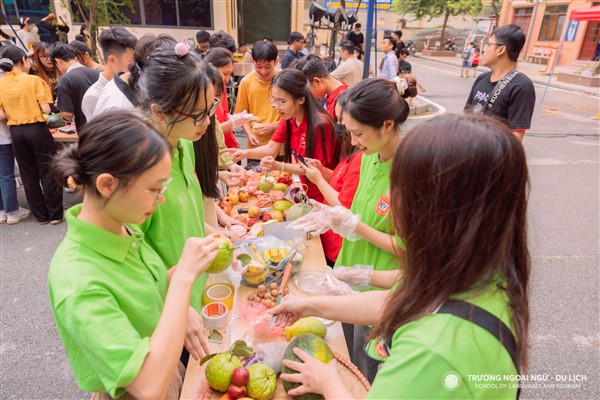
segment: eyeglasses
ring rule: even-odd
[[[287,101],[285,100],[280,99],[276,99],[272,96],[270,96],[268,100],[273,107],[284,107]]]
[[[172,108],[171,111],[176,113],[182,116],[193,119],[195,126],[200,126],[204,120],[208,117],[209,118],[215,114],[218,107],[221,101],[221,98],[214,97],[212,106],[206,111],[194,115],[186,113],[175,108]]]
[[[49,55],[40,55],[39,58],[42,59],[50,60],[50,59]]]
[[[163,182],[161,189],[152,189],[152,190],[144,188],[125,180],[122,180],[123,182],[136,188],[142,191],[155,196],[153,203],[153,205],[157,205],[161,198],[164,194],[167,188],[172,181],[174,177],[170,176]]]

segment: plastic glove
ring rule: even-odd
[[[333,295],[333,296],[354,294],[358,293],[350,287],[349,284],[337,278],[334,273],[335,269],[326,268],[326,275],[323,283],[325,290],[325,295]]]
[[[346,283],[354,289],[357,290],[367,290],[370,286],[371,277],[374,267],[370,265],[356,265],[351,267],[340,266],[333,268],[333,275],[338,279]]]
[[[257,120],[258,118],[256,117],[252,114],[246,112],[246,110],[244,110],[240,113],[236,114],[229,114],[229,119],[232,123],[232,125],[234,129],[240,127],[248,122]]]
[[[350,210],[338,205],[333,207],[319,203],[313,200],[309,201],[314,208],[308,214],[300,218],[290,225],[293,229],[303,231],[308,231],[314,236],[320,235],[330,229],[341,236],[351,241],[359,240],[361,238],[354,233],[357,225],[360,221],[360,215],[353,214]]]

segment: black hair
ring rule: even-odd
[[[278,72],[273,79],[271,86],[277,86],[286,92],[295,100],[302,98],[306,99],[303,104],[307,126],[306,137],[306,157],[313,158],[316,149],[317,131],[318,130],[324,155],[327,155],[325,137],[325,125],[329,124],[333,133],[335,130],[334,123],[329,115],[320,103],[311,94],[310,87],[304,74],[297,69],[289,68]],[[292,159],[291,148],[291,120],[286,120],[286,137],[284,147],[284,157],[286,163],[290,163]],[[333,159],[321,160],[322,164],[328,167],[335,167],[339,161],[339,142],[333,137],[334,143],[330,144],[333,149],[332,154]]]
[[[170,153],[170,147],[167,141],[148,123],[143,120],[136,114],[130,111],[114,110],[105,113],[87,122],[79,131],[79,138],[78,143],[72,145],[54,157],[51,169],[59,184],[66,187],[69,176],[84,191],[95,196],[99,196],[95,183],[97,176],[103,173],[108,173],[119,179],[117,189],[123,186],[157,164],[165,155]]]
[[[403,35],[403,32],[401,30],[397,30],[392,33],[396,34],[400,39]]]
[[[354,52],[358,52],[358,54],[357,59],[361,60],[363,55],[363,52],[360,46],[354,46],[353,50],[353,54]]]
[[[208,87],[212,85],[212,71],[200,60],[198,55],[193,52],[188,52],[185,56],[180,56],[175,53],[175,45],[171,44],[156,49],[150,54],[141,68],[141,72],[138,82],[140,103],[144,109],[149,110],[151,104],[155,103],[159,106],[163,114],[168,115],[173,113],[172,109],[176,108],[187,113],[192,112],[196,107],[203,93],[204,99],[204,104],[208,107],[212,99],[208,99],[206,93]],[[188,117],[178,115],[170,124],[169,131],[176,123]]]
[[[393,46],[394,47],[395,47],[397,43],[395,39],[393,37],[389,36],[384,36],[383,40],[384,39],[385,41],[385,39],[389,40],[389,41]]]
[[[129,77],[128,82],[130,89],[137,95],[139,91],[138,82],[141,71],[144,67],[149,56],[153,51],[159,48],[173,48],[177,42],[173,37],[167,34],[161,34],[157,36],[150,34],[146,34],[139,39],[135,47],[134,60],[129,66],[130,77]]]
[[[210,33],[204,30],[201,30],[196,33],[196,42],[199,43],[204,43],[209,42],[211,36]]]
[[[361,26],[362,26],[360,22],[358,22],[354,24],[354,27],[361,28]]]
[[[99,36],[98,40],[103,53],[105,62],[108,62],[108,57],[111,55],[121,56],[127,49],[135,49],[137,41],[137,38],[130,32],[124,28],[120,27],[115,27],[113,28],[105,29]]]
[[[264,36],[262,41],[265,42],[269,42],[273,43],[274,42],[272,38],[273,37],[265,36]]]
[[[297,41],[304,40],[304,35],[303,37],[302,33],[296,31],[292,31],[294,32],[291,32],[289,37],[288,40],[288,45],[290,45]]]
[[[218,68],[224,67],[228,65],[233,62],[233,58],[232,53],[228,50],[224,48],[212,48],[204,58],[204,62],[211,64]]]
[[[407,49],[403,49],[398,52],[402,55],[410,56],[408,55],[410,55],[410,51]]]
[[[251,52],[252,57],[255,62],[262,61],[268,61],[268,62],[277,60],[278,56],[278,52],[277,48],[273,42],[267,41],[257,41],[253,46]]]
[[[75,36],[75,41],[77,41],[85,43],[85,37],[86,36],[82,35],[79,34]]]
[[[354,154],[359,150],[357,146],[352,145],[352,140],[351,136],[345,127],[345,125],[341,123],[343,113],[343,109],[345,108],[348,101],[348,92],[347,90],[339,94],[337,99],[336,106],[339,105],[342,109],[342,111],[335,126],[338,139],[340,142],[340,159],[346,158],[348,162]]]
[[[508,25],[504,25],[495,29],[492,34],[498,43],[504,45],[506,48],[507,54],[510,60],[516,62],[525,43],[526,39],[525,34],[519,25],[509,24]]]
[[[291,68],[294,68],[302,72],[305,76],[310,84],[314,78],[325,78],[330,77],[329,73],[323,62],[319,56],[313,54],[309,54],[309,55],[293,61],[290,65]]]
[[[86,24],[82,24],[80,28],[80,35],[84,37],[85,37],[84,32],[85,29],[87,29],[87,25]]]
[[[6,72],[12,71],[15,64],[22,63],[23,59],[27,57],[27,54],[20,48],[14,45],[11,44],[2,46],[0,49],[0,69]]]
[[[226,32],[221,30],[211,35],[209,40],[211,49],[216,48],[224,48],[228,50],[232,53],[235,53],[237,49],[234,38]]]
[[[340,50],[348,52],[350,54],[352,54],[354,50],[355,46],[353,42],[348,40],[343,40],[340,46]]]
[[[361,81],[347,91],[347,103],[343,109],[344,113],[348,113],[354,120],[377,129],[381,128],[386,120],[393,120],[397,126],[398,126],[406,120],[409,114],[409,107],[406,101],[399,93],[396,87],[396,82],[382,78],[370,78]]]
[[[248,44],[244,42],[239,42],[238,45],[238,49],[244,47],[248,47]]]
[[[78,60],[79,61],[83,64],[83,63],[86,51],[91,58],[92,50],[85,44],[85,42],[78,40],[74,40],[69,43],[69,44],[72,48],[73,49]]]
[[[72,46],[68,44],[60,42],[56,42],[50,47],[49,52],[49,56],[52,64],[55,64],[57,59],[67,62],[67,61],[76,60],[77,56]]]

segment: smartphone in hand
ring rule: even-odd
[[[296,157],[297,160],[306,166],[308,166],[306,161],[303,156],[302,156],[296,152],[297,151],[292,150],[292,154]]]

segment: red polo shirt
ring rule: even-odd
[[[334,170],[329,183],[339,194],[338,199],[343,207],[350,209],[359,182],[361,163],[363,152],[359,151],[351,156],[343,158]],[[321,235],[321,239],[325,254],[328,259],[335,261],[337,258],[342,245],[343,238],[330,230]]]
[[[327,96],[326,103],[326,109],[334,121],[334,122],[338,122],[335,113],[335,107],[337,103],[337,100],[340,94],[347,90],[348,90],[349,86],[347,82],[342,82],[342,85],[335,89],[331,94]]]
[[[224,83],[223,91],[221,97],[221,101],[216,111],[215,115],[219,123],[223,123],[229,120],[228,98],[227,97],[226,85]],[[239,148],[240,146],[232,130],[228,130],[230,131],[223,132],[225,141],[226,148]]]
[[[319,127],[315,127],[315,140],[314,153],[312,158],[320,160],[324,166],[331,169],[335,167],[337,155],[333,154],[335,141],[334,127],[325,118],[321,118],[322,122]],[[306,151],[306,138],[307,124],[305,115],[300,125],[296,125],[295,119],[290,120],[291,132],[290,145],[292,149],[302,156],[307,156]],[[323,203],[324,198],[316,185],[311,182],[304,176],[300,176],[302,183],[308,187],[307,193],[308,197]],[[285,144],[286,134],[286,124],[287,120],[281,119],[278,126],[271,139],[273,142]],[[321,130],[324,134],[325,149],[322,145]]]

